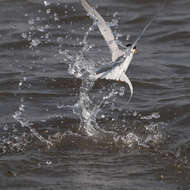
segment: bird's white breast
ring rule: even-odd
[[[122,64],[120,66],[124,73],[125,72],[126,72],[128,68],[133,57],[133,53],[130,53],[126,58]]]

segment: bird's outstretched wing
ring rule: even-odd
[[[149,27],[152,23],[156,17],[156,15],[151,18],[151,19],[145,26],[137,38],[132,45],[132,49],[133,48],[135,47],[137,43],[141,38],[145,32]]]
[[[81,0],[82,5],[87,12],[92,18],[96,20],[97,24],[98,27],[106,42],[111,52],[112,56],[112,62],[116,62],[114,61],[119,57],[125,53],[121,50],[119,48],[116,42],[110,27],[108,26],[102,16],[91,6],[90,5],[87,1],[88,0]]]
[[[145,32],[156,18],[161,11],[165,6],[167,2],[167,0],[163,0],[163,2],[161,3],[159,8],[155,15],[153,16],[145,26],[142,31],[132,45],[132,49],[133,48],[135,47],[137,43],[141,38],[144,34]]]

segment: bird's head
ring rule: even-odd
[[[132,50],[132,51],[135,55],[137,53],[136,46],[134,46]],[[125,47],[131,48],[132,46],[132,44],[127,44],[127,46]]]

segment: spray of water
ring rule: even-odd
[[[80,118],[80,130],[85,131],[85,133],[89,136],[91,136],[103,134],[108,133],[99,127],[96,121],[97,116],[101,111],[101,107],[104,106],[105,100],[107,103],[108,99],[109,99],[113,98],[117,93],[113,88],[110,92],[108,89],[106,93],[101,93],[101,96],[100,96],[98,101],[91,98],[90,97],[90,92],[95,82],[95,64],[93,60],[92,59],[88,60],[87,60],[85,56],[93,46],[87,42],[87,39],[90,32],[94,31],[94,30],[97,26],[97,22],[95,19],[93,23],[89,28],[85,34],[80,44],[83,46],[79,51],[75,57],[75,59],[70,55],[68,51],[64,52],[65,57],[73,63],[69,66],[69,73],[82,80],[82,84],[80,88],[79,100],[78,101],[74,106],[73,110],[74,114],[78,115]],[[114,18],[111,23],[108,23],[112,26],[116,26],[118,25],[118,21]],[[124,94],[123,90],[122,88],[120,94]]]
[[[119,118],[122,114],[121,113],[122,107],[120,111],[117,105],[117,100],[118,96],[125,96],[125,87],[119,84],[115,84],[111,85],[111,88],[108,88],[103,85],[99,91],[95,96],[91,95],[95,81],[95,77],[93,78],[95,74],[95,62],[91,59],[86,59],[90,49],[94,46],[87,43],[87,38],[90,32],[94,30],[97,24],[95,19],[93,24],[88,30],[85,34],[83,39],[81,42],[82,47],[79,51],[75,57],[71,55],[68,50],[64,52],[65,57],[72,62],[69,68],[69,73],[82,80],[82,84],[80,88],[79,99],[75,104],[73,108],[74,114],[78,115],[80,119],[80,127],[79,129],[87,134],[87,136],[95,136],[104,141],[123,146],[131,147],[136,144],[140,146],[147,147],[149,143],[153,141],[156,143],[163,139],[162,133],[158,130],[153,131],[149,130],[152,125],[144,128],[147,132],[146,136],[137,132],[133,129],[128,128],[126,118],[122,125],[119,122]],[[106,120],[107,115],[113,122],[111,129],[106,129],[104,130],[97,120],[100,117]],[[124,47],[122,43],[119,40],[120,35],[117,33],[115,34],[118,44],[122,47]],[[108,25],[113,26],[117,26],[118,24],[117,20],[115,19]],[[118,130],[121,129],[121,125],[124,126],[123,133],[119,132],[118,134]],[[130,36],[128,34],[126,40],[129,40]],[[105,59],[102,63],[107,62]]]
[[[49,147],[54,145],[50,142],[50,141],[46,139],[42,136],[32,127],[32,123],[28,120],[26,118],[24,115],[25,115],[26,108],[25,101],[24,97],[21,97],[20,100],[20,105],[18,107],[18,111],[17,111],[13,114],[13,118],[19,123],[20,123],[21,127],[26,128],[30,131],[32,135],[36,137],[41,142],[47,145]],[[24,84],[27,80],[27,79],[25,76],[19,83],[19,87],[18,85],[19,91],[22,91],[23,89]]]
[[[93,31],[97,25],[96,20],[92,25],[85,34],[83,39],[81,43],[80,44],[84,46],[79,51],[75,57],[75,59],[70,55],[68,51],[65,51],[64,56],[69,60],[73,63],[73,64],[69,66],[69,73],[82,80],[82,84],[80,88],[79,100],[77,102],[74,106],[73,110],[74,114],[78,115],[80,118],[80,130],[85,131],[85,133],[89,136],[99,136],[103,134],[108,133],[98,126],[98,124],[96,121],[97,115],[102,111],[101,108],[105,106],[109,100],[116,96],[116,94],[124,95],[124,92],[123,87],[119,88],[119,92],[115,89],[110,90],[106,90],[103,94],[102,90],[100,94],[99,100],[96,99],[96,100],[90,97],[90,92],[95,82],[95,70],[95,64],[93,60],[87,60],[85,56],[93,46],[88,43],[87,40],[89,33]],[[113,22],[109,24],[115,26],[118,22],[114,21],[115,22]]]
[[[94,80],[91,78],[92,80],[89,79],[90,74],[92,77],[94,74],[95,67],[95,63],[91,60],[86,60],[85,58],[85,54],[94,46],[87,43],[87,38],[90,32],[94,30],[95,26],[95,22],[93,24],[88,30],[85,34],[83,39],[81,43],[79,44],[83,45],[83,47],[78,53],[75,58],[74,63],[69,68],[69,73],[73,75],[78,78],[82,79],[82,84],[80,88],[80,91],[79,98],[78,102],[74,105],[73,112],[80,117],[80,130],[85,132],[88,136],[93,136],[97,134],[100,129],[97,124],[96,121],[96,116],[99,111],[99,108],[101,104],[94,104],[94,103],[89,96],[89,93],[92,88],[94,84]]]

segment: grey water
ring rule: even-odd
[[[119,190],[123,189],[132,190],[190,190],[190,66],[190,28],[189,19],[190,0],[168,0],[151,25],[137,45],[137,51],[127,73],[134,86],[134,93],[131,103],[127,103],[130,93],[127,85],[113,81],[100,80],[96,81],[89,80],[89,76],[94,74],[97,69],[107,66],[112,62],[109,50],[96,25],[83,9],[79,0],[49,0],[45,1],[27,0],[12,1],[8,0],[0,0],[0,128],[0,189],[9,190],[31,189],[39,190],[78,189]],[[148,0],[103,0],[88,0],[98,10],[112,28],[119,43],[125,45],[134,41],[138,36],[145,25],[158,10],[163,1],[159,0],[152,1]]]

